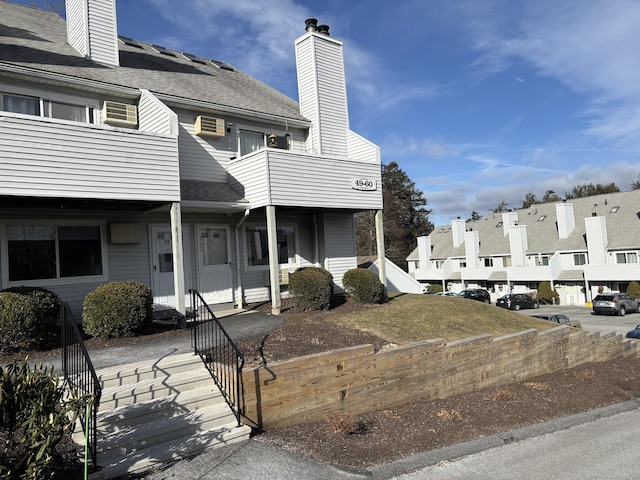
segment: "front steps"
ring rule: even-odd
[[[246,426],[238,427],[237,420],[214,383],[198,355],[189,354],[167,355],[161,359],[114,367],[97,372],[103,387],[103,391],[98,414],[97,455],[99,470],[90,475],[94,480],[112,478],[130,473],[144,471],[178,459],[195,455],[205,450],[249,439],[250,428]],[[78,428],[75,439],[80,444],[84,444],[82,430]]]

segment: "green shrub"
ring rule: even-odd
[[[293,272],[289,278],[289,292],[292,298],[293,307],[300,310],[326,310],[330,308],[333,291],[333,277],[331,273],[325,269],[316,267],[304,267]]]
[[[62,302],[56,294],[49,290],[41,287],[19,286],[21,287],[11,287],[3,291],[6,292],[15,293],[29,297],[39,317],[45,328],[55,327],[60,317],[60,310],[62,306]]]
[[[153,296],[150,288],[142,283],[130,281],[108,283],[100,286],[86,296],[83,305],[82,322],[85,332],[93,336],[108,338],[113,337],[134,337],[152,322],[152,306]]]
[[[443,288],[441,284],[435,283],[434,284],[430,284],[428,288],[428,291],[432,291],[437,293],[442,292],[443,292]]]
[[[640,285],[637,281],[633,281],[631,282],[630,282],[627,288],[627,293],[635,297],[636,298],[640,298]]]
[[[74,424],[83,402],[73,395],[67,399],[65,392],[52,368],[31,367],[26,359],[0,368],[0,436],[3,441],[0,450],[0,478],[15,479],[39,479],[49,477],[55,461],[55,448],[62,438],[72,432]]]
[[[15,293],[7,292],[0,292],[0,350],[7,352],[16,350],[27,349],[36,344],[37,340],[43,333],[43,329],[38,317],[32,301],[26,296]]]
[[[384,288],[377,275],[368,269],[357,268],[346,271],[343,277],[343,285],[346,293],[357,301],[364,303],[379,303],[383,300],[384,292]]]
[[[560,300],[558,292],[556,290],[552,290],[550,282],[544,281],[538,285],[538,289],[536,297],[540,304],[553,304],[557,305],[560,304]]]

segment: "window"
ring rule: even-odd
[[[242,156],[267,147],[272,148],[285,149],[289,149],[289,142],[287,136],[280,136],[272,134],[268,135],[268,136],[264,133],[245,130],[240,130],[239,134],[240,144],[240,155]]]
[[[64,278],[100,275],[103,273],[102,260],[102,248],[101,231],[99,226],[58,226],[36,225],[12,225],[7,227],[8,279],[12,282],[17,281]]]
[[[83,105],[77,105],[47,100],[42,100],[37,97],[19,96],[15,95],[3,94],[1,97],[1,101],[0,109],[8,112],[47,117],[86,123],[94,123],[94,107]]]
[[[487,267],[493,267],[493,259],[491,258],[485,258],[484,261],[484,266]]]
[[[435,263],[435,268],[438,269],[442,269],[445,262],[444,260],[436,260]]]
[[[586,263],[586,254],[582,253],[578,253],[580,254],[575,254],[573,255],[574,263],[575,266],[585,265]]]
[[[621,253],[616,253],[616,261],[618,264],[631,263],[638,263],[637,257],[637,253],[633,252],[623,252]]]
[[[503,264],[503,268],[509,267],[512,266],[512,261],[511,257],[503,257],[502,260]]]
[[[541,255],[534,257],[534,262],[535,266],[548,266],[549,264],[549,256],[544,256]]]
[[[248,226],[246,229],[247,243],[247,252],[248,266],[269,265],[269,258],[267,234],[267,228],[260,226]],[[282,226],[277,228],[278,259],[278,263],[282,265],[293,264],[297,264],[296,249],[296,230],[294,226]]]
[[[466,268],[467,266],[467,262],[464,260],[460,260],[459,263],[459,268]]]

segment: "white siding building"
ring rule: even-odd
[[[188,290],[195,287],[208,302],[241,304],[271,300],[274,313],[279,311],[281,295],[286,295],[286,273],[304,266],[320,266],[330,270],[339,289],[344,271],[356,266],[353,213],[382,208],[379,147],[349,130],[342,43],[311,18],[295,43],[300,102],[292,100],[224,62],[200,57],[117,35],[115,0],[67,0],[67,22],[52,12],[0,1],[0,289],[21,285],[43,286],[54,291],[79,314],[84,296],[102,282],[136,279],[152,287],[155,303],[186,311]]]
[[[436,227],[429,237],[418,237],[418,247],[408,256],[409,273],[422,283],[441,284],[445,290],[457,292],[470,287],[485,288],[492,293],[493,300],[507,293],[535,293],[540,281],[549,281],[559,294],[561,303],[577,305],[590,302],[599,291],[625,291],[630,281],[640,281],[640,190],[587,197],[557,203],[536,204],[526,209],[501,213],[492,213],[476,221],[453,220],[450,225]]]

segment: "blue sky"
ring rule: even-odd
[[[640,3],[636,0],[451,0],[447,1],[425,0],[270,0],[117,0],[119,33],[143,41],[226,61],[297,100],[293,42],[304,30],[304,19],[313,17],[330,26],[331,35],[344,42],[351,129],[381,146],[382,162],[396,161],[426,197],[435,224],[444,224],[457,217],[468,218],[473,210],[485,214],[502,200],[517,208],[526,193],[532,192],[541,197],[548,188],[562,196],[577,183],[615,183],[625,191],[640,173],[640,33]]]

